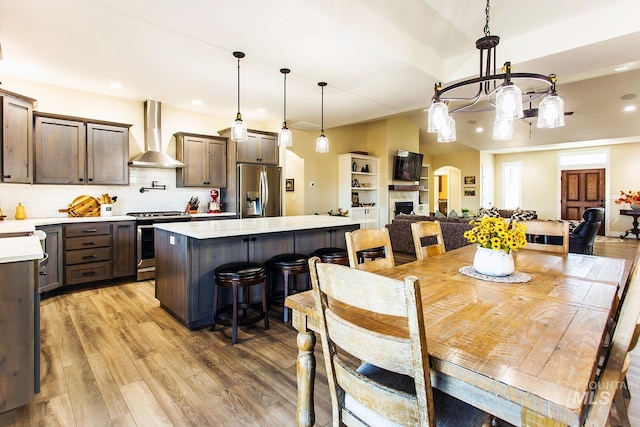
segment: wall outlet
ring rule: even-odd
[[[169,236],[169,244],[171,245],[175,245],[175,236]]]

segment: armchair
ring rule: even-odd
[[[604,216],[604,208],[587,208],[583,214],[583,220],[570,234],[569,252],[591,255],[593,252],[593,245],[597,234]]]

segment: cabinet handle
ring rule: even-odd
[[[97,257],[98,256],[94,254],[94,255],[83,256],[83,259],[92,259]]]
[[[92,242],[83,242],[82,245],[86,246],[90,246],[95,245],[98,243],[94,241]]]
[[[97,229],[89,229],[85,230],[82,230],[83,233],[93,233],[97,232]]]
[[[93,178],[88,178],[88,181],[91,182],[93,181]]]
[[[253,242],[257,241],[257,238],[253,237],[254,238],[251,238],[252,243]]]
[[[47,274],[47,272],[45,271],[40,271],[39,274],[41,276],[46,276]]]
[[[83,178],[81,178],[77,179],[81,182],[83,182]]]
[[[11,175],[4,175],[4,178],[9,179],[11,178]]]
[[[245,242],[249,242],[251,240],[248,238],[249,237],[245,238],[241,241]]]
[[[82,276],[91,276],[96,274],[96,272],[94,271],[87,271],[82,273]]]

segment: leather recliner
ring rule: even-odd
[[[594,242],[604,216],[604,208],[587,208],[583,214],[583,220],[570,234],[570,239],[569,252],[583,254],[592,255]]]

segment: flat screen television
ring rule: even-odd
[[[420,178],[423,158],[423,154],[410,152],[403,150],[399,150],[395,158],[393,179],[405,181],[418,181]]]

